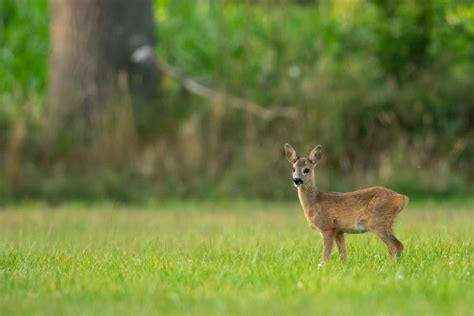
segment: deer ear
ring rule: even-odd
[[[293,148],[292,146],[287,143],[285,145],[285,153],[288,161],[293,164],[294,163],[298,160],[298,156],[296,152]]]
[[[313,163],[318,163],[320,160],[322,156],[322,147],[321,145],[317,145],[311,152],[309,156],[309,160]]]

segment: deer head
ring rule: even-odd
[[[304,184],[314,185],[314,169],[320,160],[322,156],[322,149],[321,145],[316,146],[311,152],[307,158],[299,156],[292,146],[287,143],[285,145],[285,152],[287,159],[292,165],[292,174],[293,184],[298,187]]]

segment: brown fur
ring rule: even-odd
[[[306,220],[311,227],[320,231],[324,241],[323,261],[327,261],[331,254],[335,240],[342,260],[346,260],[346,251],[344,237],[344,233],[361,233],[370,231],[376,234],[387,246],[391,256],[399,258],[403,249],[403,245],[393,234],[392,226],[396,217],[408,203],[408,197],[384,187],[372,187],[347,193],[331,192],[319,192],[315,184],[314,169],[322,156],[321,146],[317,146],[311,153],[308,158],[300,158],[291,146],[286,143],[285,148],[286,156],[292,165],[293,179],[302,179],[303,183],[297,187],[298,196],[303,209]]]

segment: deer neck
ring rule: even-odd
[[[302,206],[305,211],[310,209],[314,206],[316,202],[316,198],[318,190],[313,179],[312,183],[304,184],[298,187],[297,190],[299,199]]]

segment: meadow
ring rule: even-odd
[[[146,8],[140,16],[155,17],[144,29],[157,36],[153,46],[156,60],[172,67],[181,79],[166,72],[159,74],[155,96],[137,92],[149,84],[147,75],[137,76],[138,68],[155,66],[130,63],[128,56],[117,58],[108,45],[92,45],[76,50],[83,58],[70,58],[70,71],[57,71],[56,47],[64,47],[63,57],[71,56],[77,38],[103,44],[102,38],[131,46],[143,45],[140,35],[123,40],[116,35],[143,20],[130,10],[123,10],[127,0],[90,1],[90,17],[76,18],[78,1],[42,0],[0,0],[0,315],[228,315],[329,315],[467,315],[474,310],[473,262],[474,256],[474,128],[474,7],[469,0],[395,1],[209,0],[187,1],[149,0],[132,3]],[[322,244],[320,235],[309,229],[290,183],[290,166],[284,157],[283,144],[288,141],[304,156],[319,143],[325,148],[317,176],[318,184],[341,192],[376,184],[386,186],[410,196],[411,204],[398,218],[396,234],[406,247],[399,262],[390,261],[385,245],[372,234],[347,236],[348,263],[341,263],[336,252],[326,266],[320,263]],[[54,107],[55,77],[76,91]],[[254,112],[281,108],[292,109],[297,116],[268,118]],[[219,97],[210,99],[209,93],[190,93],[182,79],[206,86]],[[226,94],[252,103],[253,109],[231,106]],[[116,63],[109,74],[93,75],[91,67]],[[66,5],[73,14],[63,19],[53,3]],[[116,4],[121,10],[106,10],[98,3]],[[69,36],[57,36],[69,28],[77,30]],[[118,12],[128,13],[124,21]]]
[[[45,315],[197,314],[302,314],[439,315],[466,315],[473,309],[474,209],[472,199],[445,202],[414,201],[401,213],[395,230],[407,249],[398,263],[388,258],[385,246],[373,234],[353,235],[346,238],[349,257],[347,264],[341,264],[335,252],[328,265],[320,265],[321,238],[307,226],[297,201],[285,203],[255,202],[172,202],[135,206],[107,203],[51,205],[34,203],[3,207],[0,212],[0,315],[28,314]]]

